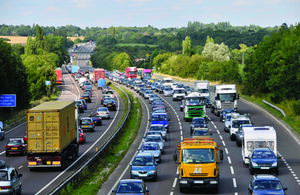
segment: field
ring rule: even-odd
[[[141,46],[142,47],[147,46],[152,47],[156,47],[157,45],[144,44],[132,43],[118,43],[120,44],[116,44],[116,46],[121,46],[119,47],[126,46],[133,46],[131,47],[137,46]]]
[[[0,36],[0,38],[5,38],[10,39],[10,41],[6,41],[9,43],[13,45],[14,44],[19,44],[24,46],[25,45],[27,41],[27,37],[25,36]],[[80,38],[82,40],[85,38],[83,37],[66,37],[69,38],[73,41],[78,38]]]

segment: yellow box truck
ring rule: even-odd
[[[178,147],[175,151],[175,154],[173,155],[173,159],[178,165],[179,174],[178,175],[180,192],[182,192],[186,189],[195,188],[212,188],[216,192],[218,192],[219,178],[219,164],[223,159],[223,151],[213,140],[213,138],[202,138],[198,139],[194,138],[185,138]],[[220,156],[218,159],[218,150]],[[179,158],[177,157],[179,154]]]
[[[53,102],[47,102],[37,106],[27,111],[27,151],[28,167],[29,169],[45,167],[59,167],[64,170],[67,167],[68,159],[75,159],[78,155],[79,148],[78,139],[78,128],[77,109],[74,101],[55,101]]]

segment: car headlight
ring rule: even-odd
[[[275,162],[270,166],[277,166],[277,162]]]
[[[257,163],[253,162],[252,163],[253,166],[258,166]]]
[[[181,180],[180,183],[183,184],[187,184],[188,183],[187,180]]]
[[[210,181],[210,184],[218,184],[218,181]]]
[[[157,171],[153,170],[151,171],[148,172],[150,173],[155,173]]]
[[[159,154],[156,154],[153,156],[158,157],[159,157]]]
[[[138,174],[138,171],[133,171],[132,169],[131,173],[134,174]]]
[[[168,127],[168,125],[165,125],[165,127]]]
[[[166,136],[165,132],[164,134],[163,132],[162,136]]]

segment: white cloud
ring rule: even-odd
[[[95,6],[95,3],[94,5],[95,0],[83,0],[85,1],[81,0],[71,0],[68,2],[76,8],[81,9],[82,9]]]

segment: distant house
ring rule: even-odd
[[[147,33],[141,33],[144,35],[150,35]]]
[[[138,59],[133,59],[133,61],[138,62],[145,60],[144,58],[136,58]]]

